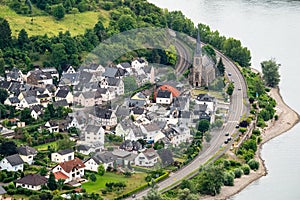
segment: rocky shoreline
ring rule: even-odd
[[[267,169],[264,163],[264,161],[261,157],[261,153],[262,145],[272,139],[286,132],[292,128],[300,121],[300,117],[298,113],[291,108],[284,102],[280,92],[279,88],[273,88],[269,93],[270,96],[275,99],[277,103],[276,108],[276,114],[279,116],[277,121],[274,120],[269,123],[267,128],[264,129],[261,135],[262,141],[255,156],[257,160],[259,160],[260,164],[260,168],[256,171],[251,171],[250,175],[245,175],[238,179],[235,179],[234,186],[230,187],[231,186],[226,186],[222,187],[221,193],[216,196],[207,196],[200,198],[207,200],[224,200],[229,198],[243,190],[246,187],[263,176],[267,176]]]

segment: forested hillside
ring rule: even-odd
[[[5,69],[10,69],[15,66],[25,72],[32,69],[37,65],[41,67],[54,66],[61,72],[63,67],[67,65],[79,66],[85,55],[92,50],[103,41],[117,33],[133,29],[151,26],[164,28],[168,27],[177,31],[185,33],[192,36],[196,35],[197,31],[196,27],[191,20],[186,18],[180,11],[169,12],[153,5],[144,0],[115,0],[111,1],[91,0],[16,0],[10,1],[0,1],[1,16],[0,23],[0,75],[4,74]],[[211,31],[209,27],[202,24],[198,24],[202,40],[221,50],[227,55],[242,66],[249,66],[251,57],[248,49],[241,46],[241,42],[232,38],[227,39],[216,31]],[[132,52],[128,52],[122,59],[139,56],[144,56],[151,62],[173,65],[172,55],[166,53],[167,50],[151,49],[143,49]],[[84,26],[80,26],[86,20],[92,20]],[[15,21],[27,19],[23,22],[19,23]],[[62,28],[63,24],[67,29]]]

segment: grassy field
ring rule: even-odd
[[[57,142],[56,141],[52,142],[36,146],[33,147],[39,151],[43,151],[48,150],[48,146],[52,146],[55,150],[57,147]]]
[[[100,10],[98,12],[92,11],[82,13],[65,15],[65,18],[61,20],[55,20],[55,18],[51,16],[33,16],[33,22],[31,22],[32,17],[20,15],[13,11],[8,6],[0,5],[0,17],[5,18],[9,22],[13,35],[17,36],[19,31],[23,28],[27,31],[28,35],[42,35],[47,34],[50,36],[57,35],[60,31],[64,32],[69,30],[73,36],[84,33],[86,28],[93,28],[97,22],[99,18],[103,19],[105,25],[107,26],[109,22],[108,19],[109,15],[108,11]]]
[[[143,179],[148,175],[145,173],[137,173],[133,174],[130,178],[126,178],[124,175],[120,175],[113,173],[109,173],[109,172],[104,174],[104,176],[102,176],[96,175],[98,181],[94,182],[90,182],[92,181],[83,184],[82,187],[85,188],[88,193],[99,193],[102,197],[101,189],[104,189],[107,182],[124,182],[127,186],[123,192],[119,194],[114,193],[114,192],[106,194],[105,198],[112,199],[116,197],[132,190],[146,183],[147,182]]]

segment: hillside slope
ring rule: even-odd
[[[26,30],[29,36],[36,35],[43,35],[47,33],[49,37],[50,36],[57,35],[60,31],[64,32],[69,30],[73,36],[83,34],[87,28],[93,28],[97,22],[99,18],[103,19],[104,25],[107,25],[109,20],[109,12],[104,10],[95,11],[91,11],[75,14],[66,14],[64,19],[58,21],[52,16],[34,16],[32,21],[32,17],[20,15],[18,14],[7,6],[3,5],[0,5],[0,17],[5,18],[9,22],[13,35],[17,36],[20,30],[23,28]]]

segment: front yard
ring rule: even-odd
[[[109,199],[112,199],[116,197],[126,193],[133,190],[138,187],[146,183],[145,178],[148,175],[145,173],[138,173],[132,174],[132,176],[127,178],[122,174],[117,174],[109,172],[107,172],[102,176],[96,175],[97,179],[95,183],[89,180],[89,182],[83,183],[82,186],[86,191],[88,193],[97,193],[101,195],[102,196],[104,196],[101,191],[101,190],[106,188],[105,184],[108,182],[124,182],[126,185],[125,189],[121,191],[117,192],[111,192],[106,194],[105,197]]]

